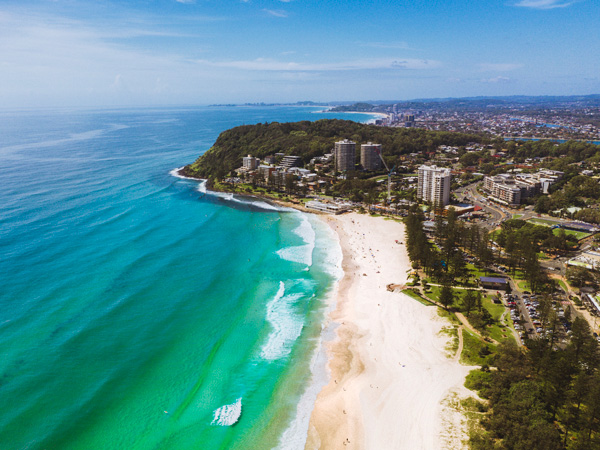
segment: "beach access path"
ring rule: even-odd
[[[441,331],[453,325],[438,315],[436,307],[424,305],[399,292],[390,292],[385,288],[389,283],[402,284],[406,282],[410,265],[405,246],[397,243],[405,240],[404,225],[393,220],[352,213],[324,218],[338,234],[343,252],[343,266],[345,274],[339,285],[336,308],[329,317],[338,324],[335,339],[327,344],[330,380],[318,395],[310,421],[306,449],[424,449],[464,449],[465,421],[460,412],[449,406],[448,398],[467,396],[471,393],[462,385],[471,367],[463,366],[446,348],[451,336]]]

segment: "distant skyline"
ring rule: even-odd
[[[168,105],[185,104],[362,100],[521,95],[567,95],[600,93],[600,34],[598,30],[600,3],[596,0],[571,0],[439,1],[435,2],[387,1],[219,0],[137,0],[127,2],[63,0],[4,0],[0,6],[0,106],[5,107]]]

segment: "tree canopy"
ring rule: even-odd
[[[360,149],[360,144],[371,141],[382,144],[384,156],[389,162],[390,167],[399,163],[398,156],[415,152],[433,151],[441,145],[463,146],[472,142],[483,143],[490,139],[484,136],[449,132],[428,131],[412,128],[403,128],[381,127],[344,120],[332,119],[325,119],[313,122],[307,121],[284,123],[279,122],[240,126],[222,132],[212,147],[193,163],[185,167],[183,173],[188,176],[204,178],[212,177],[221,178],[233,170],[241,166],[243,157],[249,154],[261,158],[278,153],[300,156],[305,163],[316,157],[332,151],[335,142],[347,138],[357,142],[357,153]]]

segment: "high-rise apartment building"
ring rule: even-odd
[[[444,168],[439,168],[435,165],[431,166],[424,165],[419,167],[418,172],[418,179],[417,196],[418,198],[432,203],[439,206],[444,206],[449,203],[450,191],[451,173],[450,169]]]
[[[252,157],[251,155],[246,156],[248,157],[243,157],[243,167],[248,170],[256,170],[259,164],[259,158]]]
[[[340,172],[344,171],[348,171],[355,170],[356,150],[356,143],[347,139],[342,140],[335,143],[334,151],[335,165],[335,169]]]
[[[369,142],[369,143],[361,145],[361,150],[360,161],[363,169],[368,170],[380,170],[383,166],[382,161],[379,155],[381,154],[381,144],[376,144]]]

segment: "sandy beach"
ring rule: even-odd
[[[425,306],[401,293],[388,292],[385,285],[405,283],[410,265],[404,244],[395,243],[405,241],[404,224],[391,220],[352,213],[325,219],[338,234],[343,252],[344,276],[339,285],[337,304],[329,319],[339,324],[336,331],[337,337],[327,344],[329,381],[319,394],[310,421],[306,449],[408,449],[413,450],[460,449],[465,447],[461,441],[466,438],[462,415],[448,405],[450,398],[468,394],[462,383],[470,368],[461,365],[445,348],[450,338],[440,330],[451,325],[438,315],[435,307]]]

